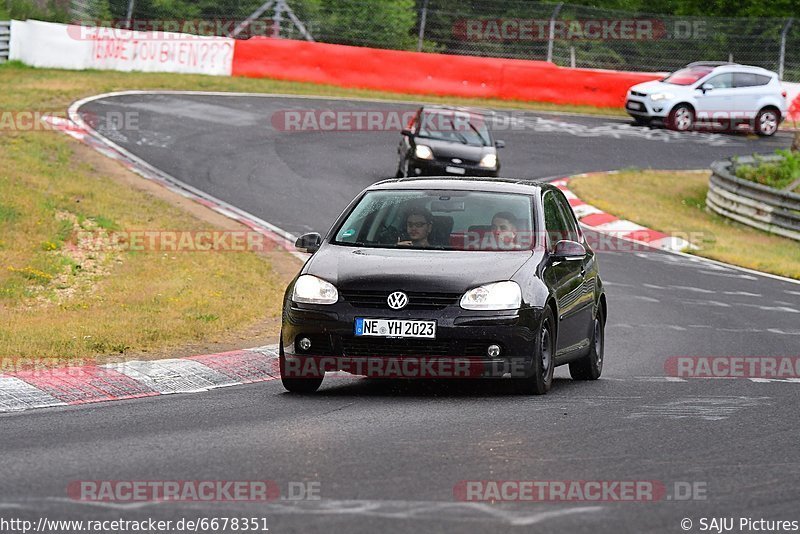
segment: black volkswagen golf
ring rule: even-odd
[[[570,375],[577,380],[597,380],[602,370],[607,303],[594,252],[589,248],[565,196],[550,184],[499,178],[478,179],[441,177],[426,179],[392,179],[374,184],[355,197],[324,238],[315,232],[298,238],[296,248],[313,254],[286,290],[283,309],[280,354],[281,378],[286,389],[293,392],[313,392],[320,387],[326,371],[342,371],[358,375],[409,378],[509,377],[529,393],[544,394],[550,389],[555,365],[569,364]]]

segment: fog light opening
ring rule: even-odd
[[[414,171],[417,176],[421,175],[422,171],[420,168],[415,168]]]
[[[301,350],[303,351],[307,351],[311,348],[312,344],[311,340],[309,338],[303,337],[298,341],[298,345]]]
[[[491,358],[497,358],[500,356],[501,350],[500,346],[495,344],[491,344],[487,349],[487,355]]]

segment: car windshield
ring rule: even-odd
[[[365,194],[335,233],[334,244],[387,248],[416,248],[450,250],[528,250],[534,246],[531,197],[526,195],[475,191],[429,190],[396,190],[392,191],[373,191]]]
[[[491,146],[490,134],[485,121],[481,116],[463,112],[446,110],[438,111],[424,111],[420,116],[420,122],[418,136],[428,138],[476,146]]]
[[[691,67],[679,70],[673,73],[661,81],[676,85],[688,86],[698,81],[713,71],[713,67],[701,67]]]

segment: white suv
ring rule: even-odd
[[[631,87],[627,93],[626,110],[634,119],[637,124],[648,124],[654,120],[662,121],[669,128],[681,131],[691,130],[696,124],[707,124],[716,128],[735,129],[742,125],[751,125],[759,135],[770,136],[776,132],[780,123],[786,118],[787,111],[786,94],[776,73],[762,68],[728,63],[699,62],[690,64],[659,81],[650,81]]]

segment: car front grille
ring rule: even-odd
[[[342,346],[344,355],[353,357],[362,356],[407,356],[430,357],[444,356],[477,358],[485,356],[487,348],[493,342],[488,340],[457,340],[397,339],[348,337],[342,339]]]
[[[442,309],[448,306],[457,304],[461,296],[460,293],[411,292],[410,292],[406,292],[409,302],[403,309],[419,310],[424,309]],[[360,308],[389,309],[387,300],[389,295],[389,291],[342,290],[340,293],[343,299],[355,307]]]

